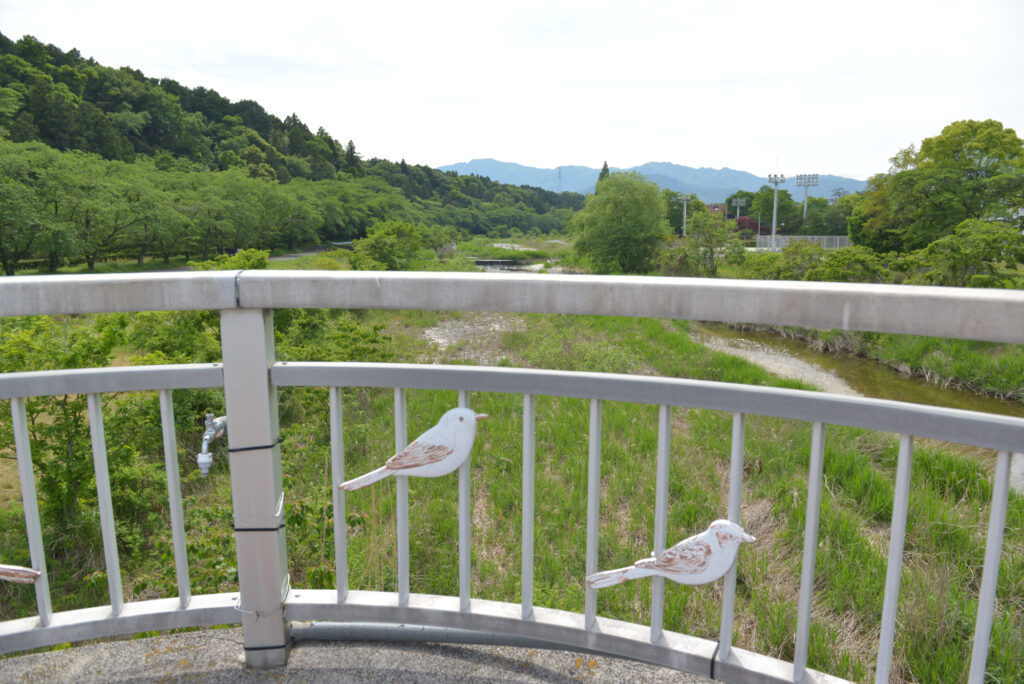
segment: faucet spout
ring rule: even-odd
[[[213,413],[207,413],[205,421],[205,431],[203,435],[201,451],[197,455],[197,464],[203,477],[208,474],[213,461],[213,457],[209,450],[209,445],[210,441],[224,435],[227,428],[227,420],[226,416],[214,417]]]

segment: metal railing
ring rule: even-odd
[[[848,236],[827,235],[821,236],[799,235],[776,235],[773,240],[772,235],[758,235],[756,239],[756,250],[780,250],[793,242],[801,241],[816,244],[825,249],[836,249],[850,246],[851,242]]]
[[[826,424],[862,427],[900,434],[889,553],[876,673],[877,681],[887,681],[894,641],[914,438],[938,439],[998,450],[970,676],[973,683],[984,680],[1006,511],[1011,453],[1024,451],[1024,419],[823,393],[670,378],[484,367],[348,363],[279,363],[273,358],[273,308],[385,308],[623,315],[879,331],[1024,343],[1024,293],[937,288],[689,279],[488,274],[253,272],[8,278],[0,280],[0,316],[121,311],[207,309],[220,310],[223,364],[116,368],[0,374],[0,399],[10,399],[31,560],[36,571],[37,616],[0,622],[0,653],[125,633],[242,622],[247,663],[257,667],[286,661],[291,620],[429,625],[494,639],[603,653],[715,676],[724,681],[833,681],[833,677],[807,669]],[[703,639],[663,630],[664,584],[654,579],[650,623],[643,625],[600,617],[595,589],[586,588],[583,615],[534,605],[534,409],[536,396],[576,397],[590,400],[586,573],[597,570],[602,401],[621,401],[659,406],[653,538],[656,552],[665,549],[671,415],[675,407],[721,410],[733,414],[728,518],[739,523],[746,415],[766,415],[811,422],[813,429],[794,662],[788,663],[731,645],[736,586],[735,565],[725,577],[719,640]],[[344,495],[336,486],[345,479],[341,387],[390,388],[394,390],[396,451],[406,445],[405,391],[413,388],[459,390],[459,405],[469,405],[470,393],[509,392],[523,396],[522,595],[519,605],[473,598],[470,583],[470,463],[459,471],[459,596],[410,594],[407,477],[398,477],[398,591],[365,591],[349,588]],[[24,403],[29,396],[87,394],[110,605],[54,613],[51,608]],[[123,602],[100,398],[101,393],[159,390],[178,597]],[[178,389],[223,386],[230,425],[228,433],[239,591],[225,594],[192,595],[186,554],[171,393]],[[333,590],[294,589],[289,585],[276,389],[289,386],[329,387],[337,587]]]

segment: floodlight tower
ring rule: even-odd
[[[808,198],[808,187],[818,186],[818,174],[800,174],[795,177],[795,183],[796,187],[804,187],[803,219],[806,219]]]
[[[770,174],[767,181],[774,186],[772,223],[771,242],[771,251],[775,251],[776,247],[777,206],[778,185],[785,182],[785,176],[781,174]]]
[[[746,205],[746,198],[733,197],[731,204],[735,207],[735,218],[738,219],[741,208]]]
[[[682,233],[683,237],[686,237],[687,213],[688,201],[692,199],[693,195],[689,193],[684,193],[680,195],[680,197],[684,204],[684,211],[682,229]]]

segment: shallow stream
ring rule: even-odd
[[[873,361],[844,354],[833,354],[817,351],[801,341],[763,332],[737,330],[724,325],[696,324],[692,327],[694,339],[707,347],[741,357],[763,367],[773,374],[802,381],[832,393],[863,396],[1024,417],[1024,403],[1001,400],[930,383],[920,378],[902,375]],[[1018,454],[1013,457],[1011,469],[1011,485],[1016,492],[1024,493],[1024,456]]]

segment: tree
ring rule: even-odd
[[[659,270],[666,275],[685,276],[716,277],[719,265],[724,261],[741,263],[745,257],[745,250],[734,232],[732,223],[725,220],[722,216],[704,213],[696,215],[692,222],[688,222],[687,237],[675,240],[661,249],[658,255]]]
[[[919,273],[911,276],[911,282],[960,287],[972,286],[981,287],[1015,287],[1015,268],[1024,261],[1024,237],[1018,231],[1003,223],[969,219],[957,226],[953,234],[940,238],[912,255],[910,261]]]
[[[982,121],[966,120],[947,125],[940,135],[923,140],[919,150],[909,145],[892,158],[890,173],[872,179],[864,202],[851,220],[851,238],[876,250],[909,251],[922,248],[941,237],[952,234],[956,226],[969,219],[1007,219],[1019,208],[1024,190],[1024,143],[1014,131],[993,120]]]
[[[606,160],[601,170],[598,177],[598,183],[603,180],[607,178],[610,174],[609,168]]]
[[[424,244],[424,232],[422,227],[408,222],[391,220],[377,223],[369,228],[366,238],[354,241],[354,253],[350,259],[352,267],[358,270],[407,270]]]
[[[613,173],[598,183],[594,194],[587,196],[584,208],[573,216],[569,227],[577,236],[575,246],[577,253],[589,260],[598,272],[646,273],[651,270],[655,250],[670,234],[658,186],[634,172],[628,173]]]

